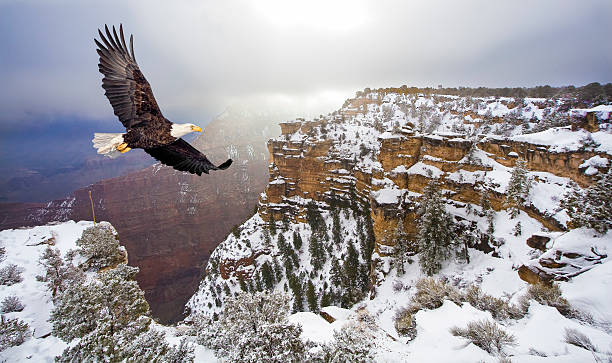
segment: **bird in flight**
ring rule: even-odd
[[[181,138],[188,133],[202,131],[201,127],[190,123],[182,124],[173,123],[162,115],[149,84],[141,72],[135,59],[133,47],[133,36],[130,35],[129,50],[125,41],[122,24],[119,28],[119,36],[114,26],[111,33],[105,24],[105,34],[98,29],[100,40],[94,39],[99,57],[99,70],[103,75],[102,86],[114,112],[126,129],[126,133],[95,133],[92,141],[98,153],[113,158],[135,148],[140,148],[160,162],[177,170],[199,175],[210,171],[227,169],[232,163],[231,158],[217,166],[211,163],[205,155]]]

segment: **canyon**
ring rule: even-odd
[[[191,143],[205,153],[211,161],[217,162],[231,156],[235,161],[230,169],[198,177],[157,164],[124,176],[103,180],[75,191],[65,198],[45,203],[0,203],[0,229],[16,228],[70,220],[93,220],[90,192],[96,221],[110,221],[118,232],[121,243],[127,248],[129,265],[141,268],[136,278],[149,303],[154,317],[162,322],[173,322],[182,319],[185,303],[198,286],[202,271],[212,251],[230,232],[231,228],[251,216],[260,194],[264,189],[268,179],[267,171],[268,159],[264,142],[277,134],[274,117],[229,110],[219,116],[206,127],[203,135]]]

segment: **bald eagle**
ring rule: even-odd
[[[183,124],[172,123],[162,115],[149,84],[141,72],[135,59],[133,47],[133,36],[130,36],[129,51],[125,41],[121,24],[118,35],[114,25],[110,33],[108,26],[105,26],[106,37],[98,28],[100,40],[94,39],[99,57],[99,70],[103,75],[102,86],[114,112],[126,129],[126,133],[95,133],[92,141],[98,153],[114,158],[134,148],[140,148],[157,160],[178,170],[200,175],[209,171],[227,169],[232,163],[231,158],[218,166],[213,165],[206,156],[185,141],[181,137],[192,132],[201,132],[202,128],[191,123]]]

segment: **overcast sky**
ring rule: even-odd
[[[346,98],[363,88],[407,85],[426,86],[516,86],[584,84],[595,81],[612,82],[612,1],[513,0],[503,1],[344,1],[322,0],[295,1],[281,0],[240,1],[85,1],[81,0],[45,1],[0,1],[0,122],[5,126],[65,117],[104,120],[113,118],[112,109],[103,95],[93,39],[99,26],[123,23],[125,32],[134,34],[136,58],[166,117],[177,122],[197,121],[203,125],[230,104],[256,104],[263,108],[282,108],[297,115],[326,113],[338,108]]]

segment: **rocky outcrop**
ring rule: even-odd
[[[354,116],[365,112],[364,105],[377,106],[381,104],[380,98],[349,99],[343,108],[327,117],[309,121],[297,120],[281,124],[282,137],[268,141],[270,157],[270,180],[265,192],[260,198],[259,213],[263,220],[280,220],[289,215],[293,220],[304,222],[305,204],[309,199],[322,202],[334,197],[361,200],[370,206],[376,240],[375,255],[382,257],[392,254],[395,243],[394,232],[401,220],[409,240],[414,240],[417,231],[415,206],[421,192],[432,178],[439,178],[448,204],[460,209],[481,205],[482,190],[486,190],[491,207],[497,211],[507,208],[505,190],[500,185],[499,173],[506,173],[505,178],[509,178],[508,168],[514,167],[518,158],[526,160],[527,168],[532,172],[545,172],[555,177],[566,178],[585,188],[594,182],[593,176],[586,174],[581,166],[587,160],[597,155],[608,159],[607,153],[591,151],[557,151],[551,146],[528,143],[491,135],[473,141],[459,135],[424,135],[413,130],[413,125],[409,122],[379,132],[373,149],[369,149],[362,144],[361,153],[347,152],[344,139],[349,129],[344,122],[345,117],[350,117],[355,130],[369,122],[366,117]],[[550,231],[565,231],[565,225],[554,217],[553,209],[543,210],[532,204],[520,208]],[[374,129],[382,112],[372,117]],[[329,130],[335,130],[333,136],[328,136]],[[558,201],[560,195],[550,196]],[[412,244],[411,249],[416,252],[416,246]],[[390,104],[383,103],[382,110]],[[474,112],[471,117],[478,117]]]
[[[534,235],[527,239],[527,244],[531,247],[544,252],[543,254],[526,264],[521,266],[518,271],[519,277],[523,280],[531,284],[543,283],[549,284],[555,281],[566,281],[591,269],[596,265],[601,263],[609,256],[605,253],[599,250],[606,250],[597,244],[598,239],[594,239],[595,243],[588,245],[581,245],[575,246],[576,242],[574,236],[570,241],[562,235]]]
[[[104,180],[76,191],[66,198],[47,203],[15,204],[0,204],[0,229],[43,224],[53,221],[76,220],[92,220],[89,192],[92,194],[96,220],[111,221],[128,252],[130,265],[141,268],[137,278],[155,317],[164,322],[181,319],[185,303],[197,288],[203,269],[212,251],[229,233],[233,226],[241,223],[251,215],[268,180],[267,168],[268,158],[265,148],[265,140],[274,135],[273,120],[232,115],[225,113],[208,126],[202,137],[192,143],[204,151],[213,162],[225,160],[229,154],[235,161],[230,169],[200,177],[176,171],[158,164],[126,176]]]

